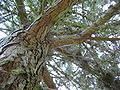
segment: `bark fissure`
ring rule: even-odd
[[[49,48],[49,43],[46,41],[42,42],[38,42],[34,44],[32,44],[32,45],[27,43],[27,45],[24,45],[26,41],[21,41],[17,47],[10,47],[8,48],[14,51],[10,52],[6,52],[6,51],[2,54],[6,55],[8,53],[10,56],[9,60],[7,57],[6,59],[11,62],[12,61],[14,62],[7,64],[10,66],[8,66],[9,68],[8,69],[5,65],[5,68],[2,68],[2,71],[4,71],[3,76],[4,74],[8,74],[7,77],[9,77],[5,80],[3,80],[4,82],[1,81],[2,84],[0,85],[5,86],[2,88],[5,88],[7,90],[11,89],[12,90],[23,90],[25,88],[28,90],[33,90],[36,86],[37,85],[38,85],[42,78],[42,73],[41,69],[45,62],[45,58],[48,52]],[[2,81],[2,75],[0,78]],[[23,70],[24,72],[20,71]],[[20,39],[18,38],[17,38],[18,40]],[[10,67],[12,66],[13,68]],[[10,73],[5,73],[8,72]],[[8,83],[3,83],[6,82]],[[15,52],[16,51],[18,52]],[[25,83],[22,83],[23,82]]]
[[[58,46],[61,46],[69,44],[77,44],[72,40],[73,41],[70,40],[57,42],[57,43],[53,41],[52,43],[47,40],[49,39],[46,39],[46,36],[49,31],[48,29],[52,26],[53,26],[56,21],[62,16],[71,5],[76,3],[79,0],[61,0],[57,5],[49,9],[48,10],[42,17],[37,20],[27,29],[23,32],[17,33],[12,39],[10,38],[3,46],[2,54],[4,58],[4,61],[6,58],[6,61],[10,62],[9,64],[7,63],[1,65],[2,69],[1,68],[0,72],[2,72],[0,79],[1,86],[6,90],[10,89],[11,90],[21,90],[25,89],[27,90],[31,90],[35,89],[41,80],[42,76],[44,75],[42,69],[43,65],[44,67],[45,59],[46,57],[48,52],[51,48],[51,44],[53,45],[53,49],[54,48]],[[91,34],[92,34],[97,31],[97,28],[102,25],[108,20],[117,12],[120,7],[119,5],[120,3],[118,3],[115,8],[114,6],[109,12],[94,24],[90,27],[87,30],[80,38],[77,38],[76,42],[79,43],[81,43],[85,41],[90,38]],[[85,63],[84,61],[78,64],[82,65],[83,62],[83,65],[89,65]],[[7,79],[3,78],[2,79],[2,75],[6,75]],[[16,43],[17,41],[17,45],[10,45],[10,43]],[[3,66],[6,64],[7,64],[5,67]],[[87,70],[89,70],[89,68],[87,68]],[[85,67],[82,68],[84,68],[86,69]]]
[[[31,90],[35,89],[41,80],[42,78],[42,68],[44,65],[45,59],[49,50],[50,44],[47,39],[45,39],[50,27],[54,25],[54,24],[66,11],[71,5],[76,3],[79,0],[61,0],[56,6],[52,7],[40,18],[33,23],[28,29],[16,32],[11,35],[3,45],[2,47],[5,47],[2,54],[6,61],[10,61],[11,63],[7,64],[9,68],[6,67],[7,65],[1,70],[0,71],[3,72],[3,75],[7,74],[6,75],[7,79],[2,80],[2,75],[0,78],[1,82],[0,86],[6,90],[10,89],[11,90],[21,90],[25,89],[27,90]],[[26,21],[28,20],[22,21],[25,19],[27,19],[26,15],[24,19],[20,17],[21,21],[22,24],[26,24]],[[19,0],[20,4],[21,2],[22,7],[20,7],[22,11],[24,8],[23,0],[22,2]],[[16,45],[12,45],[9,47],[7,46],[9,46],[8,44],[12,43],[16,43],[15,42],[19,43]],[[18,13],[23,13],[19,11],[21,10],[17,10],[20,12]],[[6,58],[5,58],[8,54],[9,56]],[[19,6],[19,3],[16,4]],[[22,12],[25,13],[25,12],[26,11]],[[17,0],[16,2],[18,2]],[[11,62],[12,60],[13,62]],[[25,72],[22,72],[23,71]]]

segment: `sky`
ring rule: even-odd
[[[4,34],[4,33],[0,31],[0,38],[2,38],[6,36],[6,34]]]

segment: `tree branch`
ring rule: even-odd
[[[66,39],[56,40],[51,40],[52,47],[56,47],[65,45],[74,44],[79,44],[84,42],[89,39],[90,39],[90,38],[92,34],[96,32],[100,26],[104,25],[111,17],[117,13],[120,8],[120,2],[118,3],[107,11],[105,15],[103,15],[100,19],[95,22],[97,23],[95,23],[86,29],[86,32],[81,35],[81,37],[75,37]],[[114,39],[107,38],[109,39],[105,38],[104,39],[105,41],[105,39],[109,40],[107,39],[112,40],[116,40]],[[100,41],[100,38],[96,38],[97,41],[99,39]],[[95,38],[91,38],[92,39],[96,40],[95,39]],[[115,39],[117,40],[119,40],[119,39]],[[103,38],[101,38],[102,39],[103,41]]]
[[[28,28],[28,32],[27,35],[24,35],[29,37],[26,37],[26,41],[27,40],[31,42],[37,42],[34,40],[38,39],[39,40],[43,40],[49,30],[48,29],[52,26],[53,26],[56,21],[70,8],[70,6],[78,2],[78,0],[60,0],[62,1],[58,2],[58,4],[53,7],[52,7],[49,9],[48,10],[43,16],[39,18]]]
[[[19,18],[20,16],[21,25],[26,26],[24,25],[28,24],[27,14],[25,9],[24,0],[15,0],[17,5],[18,12]]]
[[[77,65],[89,73],[95,76],[96,76],[97,79],[102,82],[105,86],[106,87],[114,90],[118,90],[118,89],[120,86],[120,84],[115,82],[118,80],[115,80],[115,76],[111,73],[106,71],[106,72],[103,73],[104,70],[103,70],[97,62],[96,63],[95,61],[96,65],[95,67],[91,67],[91,64],[90,66],[89,61],[92,59],[85,58],[80,56],[78,51],[76,54],[76,56],[74,56],[70,53],[65,50],[66,49],[60,48],[56,48],[56,50],[60,52],[62,54],[64,55],[62,56],[68,57],[71,62]],[[120,81],[119,79],[118,82]],[[72,59],[74,60],[71,60]]]
[[[96,29],[103,25],[113,16],[117,13],[120,8],[120,2],[116,4],[112,7],[99,19],[90,27],[87,28],[87,32],[85,32],[82,36],[82,37],[86,37],[86,38],[84,41],[87,40],[87,37],[88,38],[94,33],[98,30]]]
[[[85,37],[76,37],[78,36],[70,38],[65,38],[58,40],[51,40],[52,46],[53,47],[57,47],[65,45],[68,45],[73,44],[71,45],[83,43],[83,40],[87,38]],[[116,38],[102,37],[91,37],[87,40],[103,41],[116,41],[120,40],[120,38]]]
[[[116,41],[120,40],[120,38],[115,38],[103,37],[90,37],[90,40],[101,41]]]
[[[100,76],[100,73],[97,72],[97,70],[94,70],[97,68],[91,67],[91,66],[88,62],[92,61],[91,60],[91,59],[86,58],[80,55],[79,56],[78,54],[78,50],[76,54],[77,54],[76,56],[75,54],[75,56],[70,53],[64,49],[62,48],[56,48],[56,50],[62,54],[64,56],[68,58],[69,58],[70,61],[83,69],[94,75]]]
[[[49,72],[47,68],[47,66],[44,67],[43,75],[43,79],[47,86],[52,89],[56,89],[56,87],[52,77],[51,77]]]

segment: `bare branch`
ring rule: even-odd
[[[51,40],[51,43],[53,48],[56,47],[62,46],[65,45],[71,45],[83,43],[86,38],[87,37],[76,37],[78,36],[70,38],[65,38],[58,40]],[[116,41],[120,40],[120,38],[116,38],[102,37],[89,37],[91,38],[87,39],[88,40],[102,41]]]
[[[88,38],[94,33],[98,30],[96,29],[103,25],[108,21],[109,21],[109,19],[113,16],[119,11],[120,7],[120,2],[116,4],[108,10],[105,14],[106,15],[104,15],[94,23],[91,27],[87,28],[87,32],[81,36],[84,37],[88,37],[84,40],[88,40],[86,39]]]
[[[52,77],[51,77],[49,72],[46,66],[44,68],[43,75],[43,79],[47,86],[52,89],[56,89],[55,83],[53,81]]]
[[[116,41],[120,40],[120,38],[115,38],[103,37],[90,37],[90,40],[103,41]]]
[[[21,23],[24,27],[28,22],[27,15],[24,4],[24,0],[15,0],[17,5],[18,13],[18,14],[20,18]]]
[[[105,15],[103,15],[100,19],[95,22],[97,23],[95,23],[86,29],[86,32],[81,35],[81,37],[76,37],[65,39],[59,40],[55,40],[57,41],[53,40],[51,41],[52,45],[52,47],[56,47],[70,44],[79,44],[84,42],[89,39],[90,39],[91,35],[97,31],[99,27],[105,24],[111,17],[117,13],[120,8],[120,2],[118,3],[107,11]],[[96,38],[91,38],[94,39]]]

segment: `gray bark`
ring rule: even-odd
[[[32,44],[26,41],[24,37],[24,33],[17,33],[16,37],[14,34],[9,37],[10,38],[5,41],[8,41],[0,46],[4,49],[1,50],[0,63],[0,87],[4,90],[33,90],[39,88],[39,84],[42,78],[43,70],[42,66],[43,67],[45,62],[45,58],[47,54],[49,49],[49,45],[47,41],[40,41],[33,43]]]

